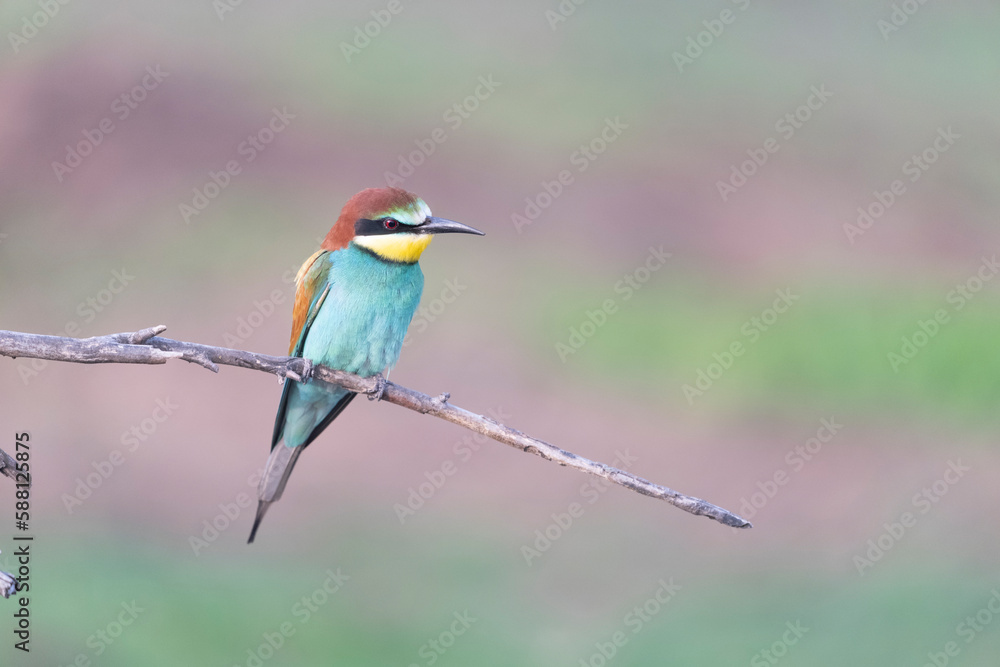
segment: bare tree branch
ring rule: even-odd
[[[15,576],[6,572],[0,570],[0,597],[9,598],[18,588],[18,583]],[[0,448],[0,473],[16,481],[16,462],[11,456]]]
[[[0,473],[16,481],[16,461],[11,456],[1,449],[0,450]]]
[[[19,585],[17,579],[13,575],[3,571],[0,571],[0,597],[9,598],[12,594],[18,590]]]
[[[120,363],[161,364],[174,357],[195,363],[216,372],[219,364],[260,370],[298,381],[321,380],[359,393],[376,394],[380,388],[379,378],[366,378],[315,364],[306,359],[294,357],[278,357],[231,349],[178,341],[158,337],[167,328],[163,325],[132,333],[124,333],[81,339],[21,333],[0,330],[0,356],[27,357],[83,363]],[[688,496],[616,468],[581,457],[492,420],[450,404],[447,392],[434,397],[385,381],[382,400],[425,414],[436,416],[520,450],[607,480],[642,494],[663,500],[689,513],[706,516],[731,527],[750,528],[751,523],[728,511],[698,498]]]

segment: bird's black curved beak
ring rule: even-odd
[[[423,223],[411,229],[413,232],[423,234],[458,233],[463,233],[479,235],[485,235],[485,233],[464,224],[457,222],[437,217],[429,217]]]

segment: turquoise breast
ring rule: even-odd
[[[322,259],[330,264],[327,276],[331,288],[306,337],[302,355],[317,363],[365,376],[371,376],[395,365],[398,360],[405,334],[420,300],[424,279],[419,265],[386,262],[351,244],[346,248],[328,254]]]

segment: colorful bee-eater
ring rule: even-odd
[[[298,272],[289,355],[304,357],[312,362],[367,377],[377,376],[396,365],[408,326],[418,305],[423,287],[423,275],[417,261],[436,233],[484,234],[468,226],[433,216],[425,202],[413,194],[397,188],[369,188],[349,199],[318,251],[305,262]],[[286,380],[275,420],[271,450],[260,484],[258,510],[248,542],[253,542],[257,529],[270,504],[280,498],[299,455],[346,408],[356,393],[326,384]]]

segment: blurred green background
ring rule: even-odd
[[[87,336],[165,324],[173,338],[283,355],[287,347],[294,273],[355,191],[391,181],[421,195],[436,213],[484,229],[487,238],[440,238],[424,256],[425,297],[392,380],[429,393],[450,390],[454,403],[609,464],[625,453],[639,475],[743,513],[755,528],[738,532],[615,487],[602,492],[587,478],[396,407],[357,401],[312,447],[251,547],[250,477],[264,464],[280,389],[272,376],[232,368],[88,366],[0,359],[0,447],[12,452],[17,431],[32,437],[32,653],[14,651],[9,612],[0,613],[0,664],[201,665],[995,665],[1000,646],[997,567],[1000,281],[994,281],[1000,201],[1000,10],[991,3],[556,3],[88,2],[62,5],[12,0],[0,6],[0,328]],[[0,483],[0,569],[14,570],[14,489]],[[655,272],[644,269],[652,247],[672,254]],[[427,499],[410,515],[397,511],[423,485]],[[876,212],[893,200],[859,235],[858,207]],[[435,489],[425,485],[450,462],[458,470]],[[573,502],[584,510],[568,529],[557,526]],[[276,110],[288,118],[280,133],[264,134]],[[780,289],[792,304],[771,312]],[[234,160],[239,174],[218,176]]]

